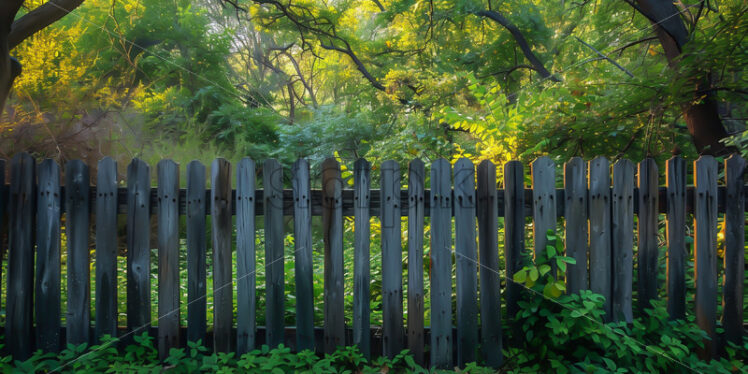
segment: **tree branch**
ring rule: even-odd
[[[579,42],[591,49],[601,57],[606,60],[608,61],[621,70],[631,77],[634,77],[633,73],[632,73],[616,62],[589,44],[577,37],[575,37]]]
[[[9,47],[11,50],[27,38],[60,19],[82,4],[84,0],[51,0],[47,2],[31,11],[12,23],[11,30],[8,39]]]
[[[500,13],[496,11],[488,10],[477,11],[477,15],[488,18],[498,23],[510,32],[522,51],[525,57],[543,78],[548,78],[555,82],[560,82],[560,80],[549,72],[544,66],[540,59],[535,55],[521,31]]]
[[[372,85],[377,89],[382,91],[386,90],[384,86],[374,77],[371,74],[366,68],[363,63],[350,48],[346,41],[346,49],[342,48],[332,45],[326,45],[320,41],[320,46],[325,49],[332,50],[348,55],[357,68]]]

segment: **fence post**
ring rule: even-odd
[[[476,357],[475,353],[478,341],[477,281],[477,275],[476,271],[478,266],[476,244],[475,169],[473,163],[468,159],[462,158],[455,163],[454,170],[454,199],[456,278],[457,318],[457,343],[458,365],[463,368],[467,363],[475,361]]]
[[[667,264],[667,309],[671,319],[680,319],[685,317],[685,298],[686,294],[685,281],[685,266],[688,255],[688,251],[685,243],[686,215],[686,164],[684,159],[676,156],[667,161],[666,177],[667,181],[667,235],[668,255]]]
[[[219,158],[213,161],[211,168],[211,210],[213,253],[213,272],[214,278],[213,282],[214,304],[214,351],[219,352],[229,352],[231,348],[231,333],[233,314],[231,235],[231,169],[229,161]]]
[[[743,306],[744,256],[744,244],[745,199],[743,191],[743,175],[746,165],[745,161],[739,154],[734,154],[725,161],[725,181],[727,189],[725,220],[725,246],[724,263],[725,273],[723,287],[724,292],[723,303],[723,323],[726,339],[739,345],[742,343],[743,329]]]
[[[327,158],[322,165],[323,223],[325,254],[324,275],[324,306],[325,310],[324,333],[324,353],[333,353],[337,347],[345,345],[344,299],[343,229],[342,204],[342,183],[339,163],[333,158]]]
[[[179,303],[179,210],[179,167],[174,161],[164,159],[157,164],[158,186],[157,192],[158,200],[157,210],[158,227],[158,329],[158,343],[159,355],[162,360],[169,356],[169,349],[179,347],[179,322],[180,318]]]
[[[588,251],[587,241],[588,235],[587,212],[587,174],[586,165],[583,159],[579,157],[572,157],[564,166],[565,208],[566,255],[575,259],[577,263],[568,265],[566,273],[567,293],[571,294],[588,289],[587,259]]]
[[[396,356],[403,349],[403,306],[402,283],[402,255],[400,205],[400,169],[398,163],[390,160],[381,164],[381,199],[382,255],[383,344],[383,354],[389,358]]]
[[[696,286],[695,296],[696,322],[709,336],[712,340],[705,340],[705,347],[701,358],[713,358],[716,354],[716,334],[715,330],[717,302],[717,268],[716,259],[717,225],[717,162],[712,156],[705,155],[694,162],[695,175],[694,214],[695,238],[694,259],[694,275]]]
[[[294,164],[292,170],[293,177],[292,181],[294,197],[295,267],[296,297],[296,319],[297,329],[296,333],[297,351],[301,351],[306,349],[314,351],[314,315],[313,262],[311,206],[310,202],[311,198],[309,164],[307,160],[299,159]]]
[[[424,295],[423,262],[424,218],[424,199],[425,167],[423,161],[414,158],[409,165],[409,176],[408,197],[409,201],[408,222],[408,330],[408,347],[418,365],[424,365]]]
[[[639,163],[638,181],[639,189],[638,200],[639,204],[638,221],[638,281],[638,308],[640,315],[644,315],[644,308],[651,308],[651,300],[657,299],[658,283],[657,279],[659,250],[657,241],[658,225],[658,204],[659,200],[658,185],[658,168],[654,159],[648,158]]]
[[[144,162],[136,158],[132,160],[128,167],[127,178],[128,189],[127,208],[127,318],[128,331],[138,335],[143,332],[147,332],[150,325],[151,304],[150,299],[150,175],[149,166]]]
[[[612,314],[612,268],[611,259],[612,255],[611,240],[611,216],[610,199],[611,187],[609,162],[605,157],[599,156],[589,162],[589,218],[590,252],[589,266],[590,272],[590,288],[592,292],[605,296],[604,307],[606,315],[606,320],[611,320]]]
[[[357,345],[364,356],[368,359],[370,358],[370,250],[370,163],[364,159],[358,159],[354,166],[354,221],[355,226],[354,249],[354,300],[353,323],[353,344]]]
[[[479,234],[480,283],[481,346],[485,364],[493,368],[499,368],[503,363],[501,315],[501,297],[500,293],[501,281],[499,273],[498,242],[498,207],[496,181],[496,167],[492,162],[485,160],[478,165],[477,214]]]
[[[77,345],[83,343],[90,343],[89,337],[90,319],[90,271],[88,242],[89,236],[89,176],[88,167],[80,160],[67,161],[65,166],[66,188],[66,232],[68,245],[67,276],[67,324],[66,331],[68,343]]]
[[[440,158],[432,163],[431,170],[431,238],[430,268],[431,284],[431,349],[430,356],[431,366],[441,369],[451,368],[453,360],[452,347],[453,343],[452,334],[452,318],[451,297],[452,293],[451,272],[452,265],[451,240],[451,215],[452,208],[451,201],[450,164],[447,160]]]
[[[44,307],[35,307],[37,348],[47,352],[58,352],[60,347],[60,332],[61,322],[60,318],[61,302],[60,288],[61,284],[60,233],[61,204],[60,199],[60,172],[58,164],[53,159],[46,159],[38,166],[38,188],[39,194],[37,203],[36,228],[36,241],[37,245],[36,264],[36,284],[35,305]]]
[[[206,311],[206,251],[207,246],[206,229],[206,204],[205,197],[206,169],[204,165],[198,161],[194,160],[187,165],[186,214],[186,227],[188,296],[187,301],[187,340],[193,342],[201,341],[205,345],[207,320]]]
[[[552,229],[555,233],[556,227],[556,215],[555,184],[555,165],[551,159],[545,155],[536,159],[531,165],[533,198],[533,221],[534,255],[536,257],[545,253],[547,242],[547,231]],[[556,264],[551,262],[552,273],[555,279],[556,275]]]
[[[518,310],[518,302],[522,290],[520,285],[513,281],[514,274],[523,268],[525,250],[524,241],[525,225],[524,202],[524,177],[523,166],[520,161],[510,161],[504,165],[504,186],[505,192],[504,196],[505,228],[505,253],[507,286],[506,295],[507,314],[509,319],[513,319]]]
[[[96,235],[96,268],[95,333],[95,341],[99,342],[101,337],[107,334],[113,337],[117,336],[117,213],[117,170],[116,163],[111,157],[105,157],[98,162],[97,172],[96,217]]]
[[[612,217],[612,255],[613,259],[612,298],[612,309],[611,320],[616,321],[622,320],[628,323],[633,321],[632,307],[633,249],[633,221],[634,215],[633,208],[634,174],[633,164],[628,159],[621,159],[613,166]]]
[[[32,330],[32,297],[34,245],[33,230],[36,197],[35,192],[36,187],[35,160],[27,153],[15,154],[11,161],[11,166],[9,224],[9,239],[6,316],[5,330],[6,346],[15,360],[25,360],[31,355],[33,339]]]
[[[236,216],[237,286],[237,355],[241,355],[254,349],[256,340],[256,277],[255,218],[256,214],[255,207],[255,162],[248,158],[244,158],[239,161],[236,171]]]

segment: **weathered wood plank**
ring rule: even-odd
[[[504,187],[505,191],[504,204],[505,220],[504,218],[505,234],[504,246],[505,252],[507,288],[505,292],[505,297],[507,308],[507,318],[512,319],[519,310],[518,303],[522,290],[521,286],[513,281],[514,274],[523,268],[525,247],[524,242],[525,222],[524,201],[524,174],[522,162],[516,161],[509,161],[504,166]]]
[[[686,292],[685,269],[688,253],[685,242],[686,232],[686,164],[684,159],[676,156],[668,160],[666,168],[667,192],[667,244],[668,248],[667,255],[667,308],[670,318],[675,319],[685,318],[686,300]]]
[[[476,350],[478,343],[477,277],[477,270],[476,223],[475,169],[473,164],[468,158],[461,158],[454,165],[454,197],[456,280],[457,308],[457,356],[458,366],[463,367],[468,363],[476,361]]]
[[[35,192],[36,184],[35,161],[28,153],[19,153],[14,156],[11,161],[9,204],[9,242],[5,332],[5,345],[13,359],[24,360],[31,356],[33,340],[32,327],[33,313],[32,309],[34,244],[33,229],[36,197]]]
[[[353,342],[367,359],[371,358],[370,315],[370,213],[370,189],[371,185],[370,170],[370,163],[364,159],[358,159],[354,166],[354,271]]]
[[[96,230],[96,261],[95,338],[96,343],[104,335],[117,336],[117,253],[117,170],[116,161],[109,157],[105,157],[98,162],[97,173],[95,224]]]
[[[60,172],[58,164],[53,159],[46,159],[38,167],[38,193],[36,223],[36,241],[37,245],[36,264],[36,282],[35,305],[44,307],[35,307],[36,325],[36,348],[48,352],[58,352],[60,348],[61,306],[60,287],[61,289],[60,230],[61,209],[60,198]]]
[[[4,237],[7,228],[6,215],[8,206],[9,198],[9,186],[5,185],[6,165],[6,159],[0,159],[0,238]],[[5,246],[0,246],[0,260],[4,258],[7,250]],[[0,282],[2,282],[2,278],[3,272],[2,266],[0,266]]]
[[[236,175],[236,224],[237,276],[236,280],[237,288],[237,354],[241,355],[255,349],[256,343],[256,254],[255,241],[256,237],[255,216],[255,197],[256,181],[255,162],[248,158],[243,158],[237,166]]]
[[[633,163],[626,159],[621,159],[613,166],[612,214],[612,250],[613,264],[612,287],[612,312],[611,316],[614,321],[622,320],[630,324],[633,320],[632,305],[633,267],[633,223],[634,213],[633,209],[634,173]]]
[[[67,343],[77,345],[84,343],[90,343],[90,271],[88,241],[89,237],[89,186],[90,182],[88,166],[79,160],[72,160],[67,162],[65,166],[66,192],[65,200],[66,226],[66,233],[68,246],[67,269],[67,296],[66,331]]]
[[[401,224],[399,212],[400,200],[400,168],[396,161],[389,160],[382,163],[381,168],[381,188],[382,192],[381,209],[382,283],[383,327],[383,354],[391,359],[403,349],[404,336],[403,323],[402,264]]]
[[[644,309],[651,308],[651,300],[657,299],[658,286],[657,281],[659,248],[657,240],[658,228],[658,168],[654,159],[648,158],[639,163],[638,181],[639,189],[638,198],[639,202],[638,221],[638,283],[638,307],[640,315],[646,315]]]
[[[431,212],[431,251],[430,255],[431,297],[431,350],[430,354],[431,366],[441,369],[452,368],[453,357],[452,318],[451,297],[452,293],[451,272],[452,265],[451,220],[452,201],[450,177],[451,171],[451,165],[447,160],[440,158],[432,163],[431,174],[432,207]]]
[[[556,215],[555,184],[555,165],[551,159],[546,156],[538,157],[531,165],[533,191],[533,226],[534,248],[534,256],[537,257],[545,254],[546,246],[548,244],[547,237],[547,231],[552,229],[555,233],[557,213]],[[552,269],[552,273],[555,278],[556,270],[555,263],[551,263]]]
[[[566,247],[566,256],[576,259],[576,264],[567,265],[566,278],[567,293],[571,294],[588,289],[588,274],[587,265],[588,251],[587,196],[587,175],[586,164],[581,157],[573,157],[565,164],[564,169],[565,202],[564,206]]]
[[[724,327],[726,340],[739,345],[743,340],[743,309],[744,297],[743,290],[745,258],[745,241],[744,230],[745,212],[744,208],[745,198],[743,191],[744,172],[746,165],[745,161],[739,154],[734,154],[724,161],[725,169],[725,182],[727,190],[726,198],[728,202],[725,206],[726,210],[725,217],[725,230],[724,279],[723,288],[724,294],[722,323]]]
[[[263,163],[263,182],[265,193],[264,197],[265,207],[265,252],[266,306],[267,344],[272,348],[276,347],[284,341],[284,313],[285,309],[284,302],[284,235],[282,190],[283,192],[283,170],[277,160],[269,159]]]
[[[132,160],[128,167],[127,175],[128,193],[127,236],[127,320],[128,330],[137,335],[147,331],[150,326],[151,308],[150,291],[150,169],[146,163],[136,158]]]
[[[207,244],[206,229],[206,193],[205,189],[206,179],[206,167],[197,160],[190,162],[187,166],[186,217],[187,270],[188,276],[187,319],[187,337],[188,341],[205,343],[207,319],[206,312],[206,274],[207,270],[206,261]]]
[[[345,345],[344,299],[343,235],[342,194],[343,183],[341,178],[340,165],[334,158],[328,158],[322,163],[323,215],[324,253],[325,262],[324,267],[324,353],[333,353],[337,347]]]
[[[694,182],[696,189],[694,207],[695,246],[694,251],[694,275],[696,288],[695,295],[695,307],[696,321],[700,328],[706,332],[711,339],[706,339],[704,349],[701,353],[702,358],[715,358],[717,351],[716,336],[717,290],[717,256],[716,252],[717,236],[717,180],[718,176],[717,163],[714,157],[706,155],[701,157],[694,162]]]
[[[158,191],[157,219],[158,268],[158,343],[159,357],[164,360],[169,354],[169,349],[179,347],[179,321],[180,317],[179,304],[179,221],[178,209],[179,175],[179,167],[174,161],[164,159],[157,164]]]
[[[408,259],[408,307],[407,324],[408,348],[418,365],[424,365],[424,290],[423,267],[424,213],[425,164],[420,159],[410,161],[408,173]]]
[[[294,194],[294,227],[295,261],[296,305],[296,335],[297,351],[306,350],[314,350],[314,309],[312,227],[310,198],[311,194],[310,179],[310,169],[308,161],[304,159],[299,159],[294,164],[292,170],[293,177],[292,182]]]
[[[484,160],[478,165],[477,212],[478,226],[479,230],[480,284],[481,346],[485,364],[493,368],[500,368],[503,364],[501,314],[501,298],[500,289],[501,281],[499,270],[498,243],[498,211],[496,166],[488,160]]]
[[[230,162],[221,158],[213,160],[211,167],[211,210],[213,254],[213,265],[214,323],[213,327],[214,333],[214,351],[219,352],[231,352],[232,341],[231,334],[233,318],[232,271],[231,239],[232,235],[231,208],[231,167]]]
[[[611,320],[612,312],[612,268],[611,259],[612,255],[611,238],[610,171],[609,162],[606,158],[599,156],[589,162],[589,206],[590,254],[589,258],[590,280],[590,288],[592,292],[605,296],[604,308],[607,320]]]

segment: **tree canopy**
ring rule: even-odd
[[[94,158],[104,153],[163,156],[166,151],[194,158],[196,144],[209,144],[214,153],[290,159],[301,156],[321,159],[336,152],[341,158],[434,158],[439,156],[486,158],[499,162],[550,154],[563,161],[571,156],[652,157],[663,159],[675,154],[721,153],[746,148],[746,67],[747,3],[737,0],[684,1],[638,0],[619,1],[337,0],[272,0],[70,1],[9,1],[0,10],[11,26],[0,38],[5,56],[0,91],[10,95],[2,117],[2,138],[7,154],[26,148],[45,156]]]

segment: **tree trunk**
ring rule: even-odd
[[[683,114],[694,144],[699,154],[723,154],[730,151],[720,140],[726,138],[728,134],[718,113],[718,106],[713,93],[709,92],[702,94],[709,86],[708,76],[692,76],[693,86],[693,95],[690,101],[682,105]],[[668,62],[671,69],[677,68],[678,58],[681,54],[683,45],[688,41],[689,35],[677,8],[671,0],[637,0],[638,6],[637,10],[652,22],[658,38],[665,51]]]

